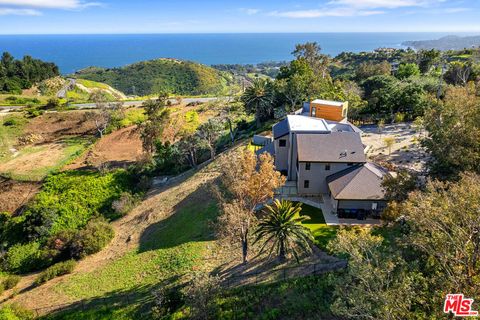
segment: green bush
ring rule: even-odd
[[[35,317],[33,312],[17,304],[9,304],[11,305],[6,305],[0,306],[0,320],[27,320],[34,319]]]
[[[2,284],[4,288],[5,289],[7,290],[12,289],[17,286],[21,278],[20,276],[14,275],[9,275],[3,280]]]
[[[29,272],[38,268],[41,257],[40,245],[37,241],[25,244],[17,244],[13,246],[8,250],[6,255],[4,259],[4,269],[13,272],[24,273]]]
[[[57,277],[60,276],[72,273],[77,263],[75,260],[69,260],[67,261],[61,262],[51,266],[42,272],[40,274],[35,281],[35,284],[39,285]]]
[[[3,124],[5,126],[14,126],[18,125],[18,121],[14,118],[10,118],[6,120],[5,120]]]
[[[112,202],[112,209],[119,215],[123,216],[127,214],[129,212],[137,205],[138,201],[137,197],[128,192],[123,192],[120,196],[120,198]]]
[[[87,225],[84,229],[79,231],[73,239],[71,245],[71,254],[73,258],[79,259],[83,258],[88,255],[93,254],[98,252],[102,249],[113,239],[114,235],[114,231],[110,224],[103,218],[96,218],[89,221]]]
[[[119,216],[112,208],[113,201],[119,198],[122,192],[129,190],[132,186],[129,174],[124,169],[102,174],[95,172],[82,172],[70,171],[47,177],[42,189],[25,213],[25,229],[29,237],[44,238],[64,230],[77,230],[85,226],[93,216],[100,214],[109,219],[113,219]]]

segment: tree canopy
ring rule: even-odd
[[[31,88],[34,84],[59,75],[59,69],[55,64],[41,61],[41,60],[32,58],[31,56],[24,56],[22,60],[16,60],[9,52],[4,52],[0,60],[0,93],[9,93],[20,94],[22,90]]]

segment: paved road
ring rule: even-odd
[[[198,102],[203,103],[209,102],[217,100],[224,99],[223,97],[212,97],[210,98],[182,98],[182,102],[186,104],[194,102]],[[20,110],[26,106],[0,106],[0,112],[7,112],[15,110]],[[95,103],[87,103],[83,104],[71,104],[78,109],[93,109],[96,107]],[[140,101],[126,101],[122,104],[126,107],[137,106],[141,106],[145,100]],[[171,99],[172,103],[176,101],[175,99]]]
[[[194,102],[197,102],[204,103],[217,100],[222,99],[221,97],[213,97],[211,98],[184,98],[183,97],[182,102],[186,104]],[[95,103],[87,103],[85,104],[73,104],[76,108],[81,109],[92,109],[96,107]],[[140,106],[146,101],[144,100],[140,101],[126,101],[122,104],[126,107],[136,106]],[[174,99],[170,99],[173,102],[177,101]]]

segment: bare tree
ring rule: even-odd
[[[215,296],[220,290],[220,281],[218,277],[209,275],[208,273],[200,272],[194,273],[190,282],[185,291],[186,303],[192,308],[192,318],[204,320],[213,318],[212,302]]]
[[[191,135],[186,135],[182,137],[178,144],[178,147],[181,153],[184,155],[187,162],[193,169],[197,167],[198,158],[197,154],[198,150],[201,146],[201,142],[199,138],[196,134],[189,134]]]
[[[216,143],[223,129],[222,123],[218,120],[212,118],[207,121],[199,126],[197,133],[201,140],[203,140],[209,149],[210,153],[211,159],[214,159],[216,154]]]
[[[100,138],[102,138],[115,116],[123,107],[123,103],[108,103],[101,99],[97,99],[96,105],[97,111],[93,111],[85,113],[85,120],[90,120],[94,121],[96,129]]]
[[[221,235],[231,239],[233,241],[240,241],[242,248],[242,260],[244,264],[248,261],[249,243],[249,239],[252,228],[257,220],[255,213],[259,206],[264,203],[273,198],[275,190],[285,182],[285,178],[275,169],[273,158],[267,153],[262,154],[257,161],[255,154],[248,150],[244,150],[241,152],[233,152],[226,155],[220,160],[221,174],[221,180],[224,193],[222,193],[217,189],[217,193],[222,210],[219,220],[217,232]]]

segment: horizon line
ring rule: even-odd
[[[400,33],[407,34],[424,34],[429,33],[446,34],[457,35],[455,34],[468,35],[476,34],[480,35],[480,30],[478,31],[332,31],[304,32],[135,32],[91,33],[0,33],[0,36],[57,36],[80,35],[231,35],[264,34],[396,34]]]

